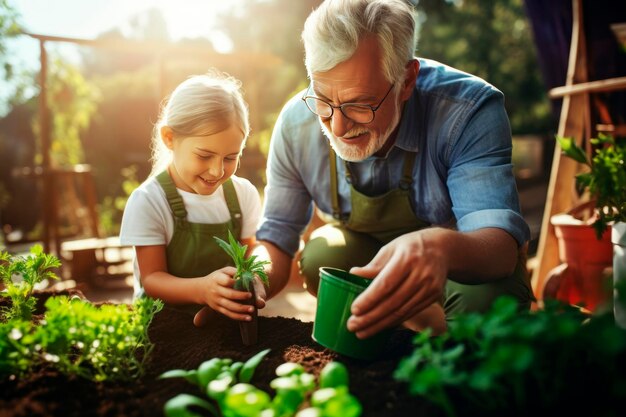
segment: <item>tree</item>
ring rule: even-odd
[[[527,18],[524,12],[522,0],[420,0],[417,6],[420,28],[417,54],[422,57],[431,58],[481,77],[503,91],[506,98],[505,105],[511,121],[512,129],[514,134],[549,132],[552,125],[550,106],[541,77]]]

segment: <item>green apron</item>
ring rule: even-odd
[[[230,220],[224,223],[212,224],[191,223],[187,219],[187,213],[181,196],[167,171],[165,171],[157,176],[157,180],[165,192],[167,200],[174,217],[174,233],[166,248],[167,264],[168,272],[176,277],[185,278],[200,277],[208,274],[227,265],[233,265],[233,261],[225,251],[220,248],[213,237],[216,236],[224,240],[228,240],[228,230],[232,232],[234,236],[241,236],[242,224],[242,215],[234,185],[230,179],[222,184],[226,203],[230,213]],[[192,305],[185,308],[186,311],[195,312],[200,308]]]
[[[367,196],[354,188],[350,172],[346,162],[346,178],[350,186],[352,209],[349,215],[342,214],[339,202],[338,179],[335,152],[330,148],[331,198],[334,222],[315,230],[302,252],[299,263],[301,274],[309,291],[316,295],[319,282],[319,266],[329,266],[348,270],[354,266],[362,266],[370,262],[382,246],[399,236],[431,226],[430,224],[416,216],[411,206],[411,190],[413,182],[413,170],[416,154],[411,152],[406,152],[404,160],[403,173],[399,187],[379,196]],[[468,285],[458,283],[451,280],[447,281],[442,302],[447,319],[460,312],[471,311],[486,311],[497,297],[504,294],[511,295],[517,299],[521,308],[528,309],[533,298],[528,274],[521,259],[513,276],[484,284]]]

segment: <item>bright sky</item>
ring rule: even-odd
[[[77,38],[94,39],[100,34],[115,28],[128,29],[130,19],[147,10],[155,7],[161,10],[167,24],[167,28],[170,38],[175,41],[184,38],[192,38],[203,37],[211,40],[216,50],[220,52],[228,52],[232,47],[230,40],[222,33],[214,29],[216,17],[218,13],[235,9],[243,4],[243,0],[8,0],[8,2],[20,15],[19,21],[24,27],[26,31],[37,34]],[[25,36],[20,36],[7,42],[8,57],[15,67],[39,71],[39,43],[33,39]],[[47,46],[49,52],[53,51],[70,60],[75,59],[79,56],[74,45],[53,43]],[[0,82],[0,102],[0,116],[5,113],[4,99],[11,94],[12,89],[4,83]]]
[[[218,42],[223,49],[226,45],[217,38],[213,29],[217,13],[230,10],[240,4],[242,0],[81,0],[8,0],[10,4],[20,12],[24,26],[32,33],[83,38],[94,38],[99,34],[115,27],[124,27],[131,17],[154,7],[161,10],[166,20],[170,36],[175,40],[185,37],[205,37]]]

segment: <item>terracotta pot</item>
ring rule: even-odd
[[[546,280],[546,286],[543,293],[544,298],[555,298],[573,305],[580,305],[591,311],[610,301],[612,296],[612,285],[608,268],[612,267],[613,257],[613,251],[610,237],[611,233],[610,227],[603,235],[599,241],[591,224],[593,222],[579,220],[571,214],[560,214],[551,217],[551,223],[554,227],[558,243],[559,258],[562,264],[550,271]]]

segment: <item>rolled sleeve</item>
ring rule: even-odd
[[[463,129],[453,133],[451,137],[457,138],[452,144],[449,161],[450,166],[447,182],[458,229],[462,231],[472,231],[480,228],[493,227],[505,230],[515,238],[520,246],[529,239],[530,234],[528,226],[520,213],[519,198],[512,169],[511,158],[512,147],[509,123],[505,112],[501,93],[491,91],[480,99],[468,119],[468,123]]]
[[[519,247],[529,240],[530,233],[528,225],[524,220],[521,215],[512,210],[504,209],[489,209],[472,212],[457,221],[457,230],[466,232],[473,231],[483,228],[499,228],[505,230],[515,238]]]

